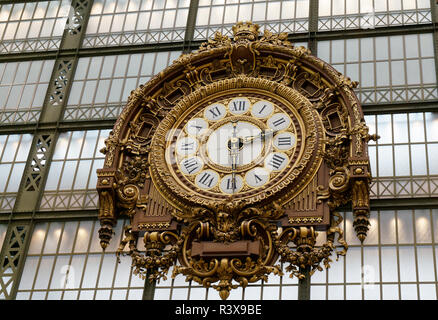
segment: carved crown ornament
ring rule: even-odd
[[[267,278],[270,273],[305,278],[303,270],[310,270],[310,274],[330,265],[332,254],[345,255],[348,247],[341,228],[342,216],[336,211],[340,206],[351,205],[354,217],[353,226],[359,239],[364,242],[369,228],[369,191],[371,179],[367,143],[377,137],[369,135],[360,104],[353,91],[357,84],[323,61],[311,55],[308,49],[292,45],[287,39],[287,34],[273,34],[266,30],[260,35],[259,26],[250,22],[239,22],[233,27],[234,39],[218,32],[195,52],[182,55],[170,66],[132,92],[102,151],[105,155],[104,167],[98,170],[99,213],[101,246],[104,250],[111,239],[117,219],[124,214],[130,220],[116,255],[126,254],[131,256],[136,273],[154,282],[166,277],[173,268],[172,278],[180,274],[205,286],[217,289],[222,299],[226,299],[232,289]],[[327,234],[321,246],[314,246],[320,233]]]

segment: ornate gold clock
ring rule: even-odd
[[[338,255],[345,255],[347,247],[340,224],[342,219],[335,209],[350,202],[355,217],[354,226],[360,241],[364,240],[368,229],[370,172],[367,150],[368,132],[359,103],[353,91],[355,84],[302,47],[297,48],[288,42],[285,34],[275,35],[267,31],[260,37],[257,24],[239,23],[233,27],[234,39],[218,34],[194,53],[183,55],[164,71],[132,92],[128,102],[106,142],[104,168],[98,171],[98,188],[100,199],[99,218],[102,226],[99,232],[102,248],[108,245],[117,216],[124,213],[131,219],[118,253],[127,253],[132,257],[136,272],[152,281],[165,277],[169,269],[173,267],[173,276],[184,274],[186,278],[217,289],[224,300],[231,289],[266,278],[269,273],[282,274],[285,270],[302,279],[304,269],[319,270],[321,262],[327,267],[334,249]],[[327,243],[320,247],[313,246],[320,231],[326,232]],[[137,248],[137,239],[142,239],[147,250],[140,252]],[[283,262],[287,267],[282,271],[277,262]],[[336,241],[343,248],[339,252],[334,245]]]

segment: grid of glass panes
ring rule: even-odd
[[[21,3],[17,3],[0,5],[0,53],[24,52],[29,51],[38,51],[55,50],[59,47],[66,23],[70,10],[70,0],[59,0],[57,1],[48,1]]]
[[[118,264],[115,253],[123,235],[123,227],[126,222],[119,220],[115,229],[115,233],[111,242],[103,253],[100,246],[98,232],[100,225],[98,221],[83,221],[55,222],[41,222],[36,224],[33,232],[20,283],[18,288],[17,299],[47,300],[74,300],[78,299],[89,300],[108,300],[141,299],[143,294],[144,281],[137,276],[132,274],[130,257],[122,257]]]
[[[318,1],[319,5],[318,12],[319,17],[318,22],[318,30],[323,31],[329,30],[350,29],[372,29],[381,27],[416,24],[427,24],[432,23],[432,19],[430,5],[430,0],[326,0],[322,1]]]
[[[32,135],[28,134],[16,134],[12,135],[0,135],[0,208],[0,212],[11,212],[15,203],[17,193],[19,189],[20,183],[32,142]]]
[[[371,133],[377,133],[380,137],[377,142],[369,141],[369,152],[373,181],[371,187],[371,197],[376,198],[428,197],[438,196],[438,112],[427,112],[425,113],[410,113],[371,115],[364,117]]]
[[[357,300],[361,299],[378,300],[395,300],[399,299],[408,300],[436,300],[438,296],[438,285],[437,278],[438,266],[436,240],[438,236],[438,209],[417,210],[381,211],[372,211],[370,217],[371,227],[362,246],[356,236],[352,226],[353,218],[352,213],[347,213],[343,224],[346,240],[349,244],[347,255],[338,261],[334,258],[330,268],[321,272],[316,272],[311,278],[311,300],[330,299],[342,299]]]
[[[64,120],[93,120],[100,119],[117,118],[125,104],[132,90],[145,83],[155,74],[159,72],[175,60],[182,53],[179,51],[171,52],[157,52],[140,54],[103,56],[87,58],[80,58],[78,64],[69,98],[64,116]]]
[[[295,277],[290,279],[289,274],[285,274],[284,276],[270,275],[267,282],[259,281],[255,283],[251,283],[245,288],[239,287],[230,291],[230,295],[226,300],[296,300],[298,297],[298,281]],[[169,270],[169,276],[165,281],[161,280],[156,286],[154,296],[154,300],[221,300],[218,291],[212,288],[205,288],[194,281],[186,282],[184,276],[178,275],[172,280],[171,275],[173,270]]]
[[[318,42],[318,57],[331,64],[339,71],[355,81],[359,81],[358,96],[363,104],[377,104],[432,100],[438,99],[438,92],[436,84],[436,76],[434,55],[433,34],[418,34],[383,37],[348,39],[324,41]]]
[[[176,42],[184,40],[190,1],[188,0],[95,0],[92,9],[83,43],[83,47],[115,46],[151,43]]]
[[[54,60],[36,60],[34,61],[14,62],[0,63],[0,124],[26,123],[38,121],[39,116],[43,105],[50,78],[54,64]]]
[[[97,208],[98,197],[96,189],[97,177],[96,170],[103,167],[104,156],[100,151],[104,146],[104,141],[109,135],[109,130],[89,130],[87,131],[73,131],[61,133],[56,144],[45,187],[40,207],[41,211],[64,210],[93,209]]]
[[[251,21],[260,25],[262,32],[265,28],[274,33],[285,32],[289,33],[308,32],[309,0],[272,0],[268,1],[252,0],[200,0],[197,13],[197,17],[194,35],[194,40],[201,40],[209,38],[213,36],[215,32],[219,31],[224,35],[233,37],[232,26],[238,21]]]

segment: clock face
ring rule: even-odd
[[[303,122],[296,109],[282,99],[248,90],[245,94],[234,92],[218,95],[194,105],[176,120],[167,136],[165,152],[165,162],[173,180],[189,194],[208,199],[226,199],[231,197],[241,199],[255,199],[262,193],[265,198],[270,189],[275,188],[294,168],[303,151],[302,137],[306,134]]]

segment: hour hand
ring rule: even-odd
[[[270,129],[263,131],[259,134],[254,136],[248,136],[243,138],[242,141],[245,144],[252,143],[254,140],[259,139],[263,139],[269,136],[273,136],[274,135],[276,131],[272,130],[273,129]]]

